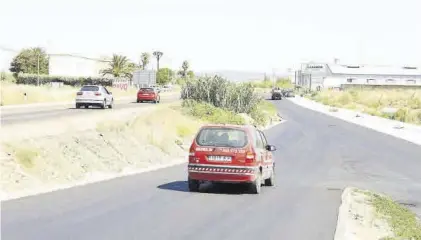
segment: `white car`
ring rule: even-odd
[[[98,106],[104,109],[105,107],[112,108],[113,106],[113,97],[112,93],[108,91],[105,87],[98,85],[86,85],[81,88],[79,92],[77,93],[75,103],[76,101],[76,108],[84,107],[87,108],[90,106]]]

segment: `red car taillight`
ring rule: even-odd
[[[101,96],[101,93],[99,92],[95,92],[95,96]]]
[[[189,157],[189,162],[193,162],[195,161],[195,157],[196,153],[194,146],[191,146],[190,150],[189,151],[189,155],[188,159]]]
[[[83,95],[83,92],[77,92],[77,95]]]
[[[247,163],[251,163],[255,161],[255,154],[252,152],[248,152],[246,153],[245,162]]]

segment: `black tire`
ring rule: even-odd
[[[137,103],[140,103],[141,102],[138,98],[137,101]]]
[[[255,194],[260,194],[261,190],[262,181],[261,180],[261,174],[259,173],[256,177],[255,181],[251,183],[250,184],[250,193]]]
[[[82,106],[78,103],[76,103],[75,106],[76,109],[80,109],[81,107]]]
[[[270,178],[266,179],[265,180],[265,186],[275,186],[275,169],[273,165]]]
[[[106,101],[104,100],[102,104],[100,106],[101,109],[105,109],[106,105]]]
[[[190,192],[198,192],[199,190],[200,184],[198,180],[190,179],[188,179],[188,187]]]
[[[109,103],[108,108],[112,109],[113,107],[113,100],[112,98],[110,105]]]

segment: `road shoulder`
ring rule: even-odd
[[[347,109],[333,107],[327,106],[305,98],[296,96],[295,98],[286,98],[293,103],[311,110],[319,112],[324,114],[330,116],[355,124],[405,140],[416,144],[421,146],[421,126],[395,121],[392,120],[374,116]]]

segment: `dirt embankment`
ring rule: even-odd
[[[171,104],[148,108],[125,110],[120,110],[113,113],[100,114],[88,119],[81,117],[44,122],[18,125],[2,128],[2,148],[0,152],[1,185],[2,199],[10,198],[33,194],[66,185],[73,185],[108,178],[147,167],[160,165],[183,160],[186,155],[186,147],[191,142],[191,137],[200,125],[198,121],[182,114],[176,109],[177,105]]]

